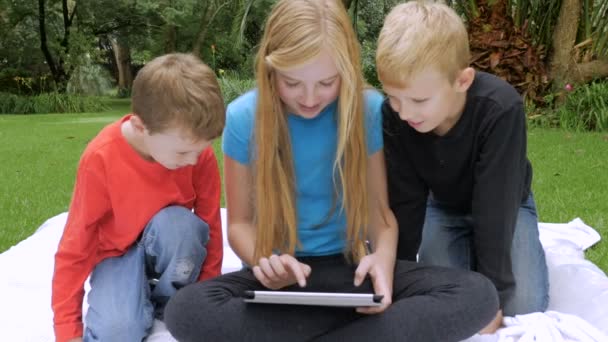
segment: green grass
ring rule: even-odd
[[[128,101],[112,100],[109,104],[113,110],[101,113],[31,115],[22,116],[0,115],[0,153],[2,164],[0,183],[0,251],[3,251],[32,234],[45,220],[67,210],[71,196],[77,164],[81,153],[90,139],[104,126],[120,117],[129,111]],[[587,257],[608,273],[608,133],[573,133],[557,130],[534,128],[529,132],[529,155],[534,167],[534,189],[540,220],[546,222],[568,222],[578,216],[601,233],[602,241],[587,252]],[[222,161],[218,139],[214,145],[220,166]]]
[[[80,156],[89,141],[106,125],[129,112],[129,102],[125,100],[113,100],[107,101],[112,110],[101,113],[20,115],[0,115],[0,153],[2,164],[0,171],[0,236],[0,253],[32,234],[46,219],[68,210],[73,188],[76,170]],[[216,140],[214,147],[219,157],[219,140]]]
[[[0,154],[2,158],[2,175],[0,179],[0,210],[3,214],[0,218],[0,251],[5,249],[28,236],[48,218],[67,210],[71,196],[75,172],[80,155],[89,141],[103,126],[124,114],[129,108],[129,103],[125,101],[120,102],[114,101],[112,111],[100,113],[24,115],[0,115]]]
[[[577,133],[554,129],[532,129],[529,133],[529,157],[532,163],[534,170],[533,188],[539,214],[539,220],[546,222],[567,222],[579,216],[586,223],[597,230],[602,236],[601,242],[587,251],[586,256],[608,273],[608,133]]]

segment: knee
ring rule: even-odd
[[[165,233],[169,234],[173,237],[178,238],[184,241],[195,243],[206,244],[209,238],[209,225],[190,210],[181,206],[169,206],[160,210],[151,220],[152,226],[163,227],[170,227],[170,229],[160,229],[156,233],[161,235]]]

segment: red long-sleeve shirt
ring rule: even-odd
[[[190,209],[209,225],[209,240],[207,246],[207,256],[202,266],[199,281],[220,275],[223,249],[220,213],[220,177],[216,158],[211,147],[202,152],[196,165],[170,170],[157,163],[145,160],[131,147],[121,133],[121,124],[130,117],[126,116],[104,128],[89,144],[82,155],[78,168],[74,191],[66,225],[55,258],[55,267],[52,286],[52,306],[54,313],[54,328],[57,341],[61,342],[83,335],[82,312],[82,303],[84,295],[84,282],[96,265],[105,258],[122,255],[134,244],[151,218],[163,208],[172,205],[179,205]]]

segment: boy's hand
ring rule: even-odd
[[[300,287],[306,286],[306,278],[311,274],[311,268],[309,265],[301,263],[291,255],[287,254],[283,254],[281,255],[273,255],[268,258],[260,258],[258,265],[253,267],[253,272],[257,280],[261,282],[266,287],[270,289],[275,290],[291,285],[297,282]]]
[[[362,284],[367,274],[370,275],[375,294],[383,295],[382,304],[376,307],[360,307],[356,309],[357,312],[365,314],[374,314],[382,312],[388,308],[392,302],[393,277],[394,269],[394,260],[392,263],[390,258],[386,258],[377,252],[368,255],[362,258],[355,272],[354,285],[358,286]]]

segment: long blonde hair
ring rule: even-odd
[[[368,217],[367,180],[367,149],[364,123],[363,90],[363,81],[360,63],[359,45],[347,13],[341,1],[337,0],[280,0],[274,7],[267,20],[263,36],[256,60],[256,78],[258,90],[255,130],[254,184],[255,222],[257,228],[255,259],[269,255],[276,249],[293,254],[298,243],[294,169],[287,117],[276,88],[275,70],[284,70],[305,64],[317,56],[325,46],[331,53],[341,78],[337,115],[338,131],[336,157],[333,165],[334,173],[334,187],[337,195],[341,195],[341,210],[346,214],[347,230],[345,256],[357,263],[365,254],[364,240],[367,234]]]

